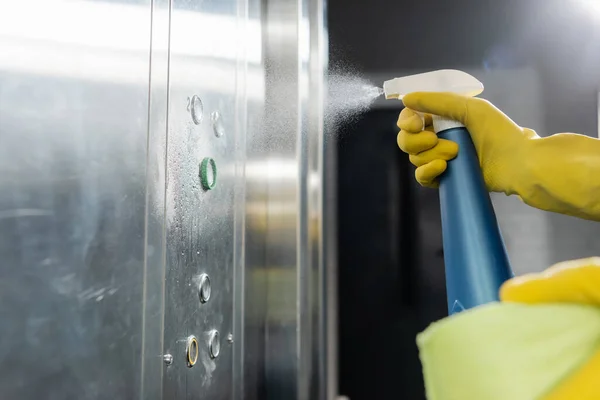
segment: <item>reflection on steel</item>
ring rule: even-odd
[[[168,76],[169,52],[169,0],[153,0],[151,6],[151,37],[148,103],[148,123],[145,185],[145,239],[142,243],[145,247],[143,263],[142,310],[142,342],[139,381],[139,399],[161,399],[163,395],[163,382],[164,364],[156,361],[156,354],[182,354],[172,352],[179,349],[164,343],[164,293],[166,248],[164,243],[166,239],[165,220],[165,190],[166,182],[164,158],[167,144]],[[100,382],[105,382],[103,374],[97,374],[96,379]],[[121,235],[115,235],[115,239],[122,240],[126,239]],[[120,305],[126,309],[127,301]]]
[[[328,332],[335,319],[328,308],[329,271],[328,254],[332,249],[325,247],[329,221],[323,219],[324,167],[323,118],[325,49],[323,1],[280,0],[267,2],[265,13],[265,56],[267,67],[266,108],[265,121],[267,137],[276,138],[277,148],[260,161],[265,169],[261,175],[267,178],[266,221],[257,218],[251,222],[266,230],[266,267],[264,271],[268,295],[266,306],[267,323],[266,366],[269,393],[273,398],[300,399],[316,399],[333,398],[337,384],[329,369],[335,366],[335,361],[326,358],[335,344]]]
[[[110,0],[24,0],[0,3],[0,265],[1,280],[0,323],[0,398],[6,398],[247,399],[335,399],[335,271],[330,219],[324,218],[325,196],[332,189],[324,170],[335,171],[334,158],[324,152],[322,109],[326,45],[322,0]],[[228,345],[221,347],[218,332],[225,334]],[[210,124],[203,121],[204,111],[211,111]],[[206,159],[204,181],[198,168]]]

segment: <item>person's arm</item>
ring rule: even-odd
[[[527,183],[517,189],[519,195],[525,203],[537,208],[592,220],[600,221],[600,140],[586,136],[577,134],[564,133],[531,140],[528,145],[530,149],[525,154],[525,167]]]

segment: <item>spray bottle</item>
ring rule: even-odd
[[[489,195],[485,186],[476,151],[469,133],[465,127],[459,122],[432,115],[434,129],[438,136],[459,143],[459,152],[456,158],[448,162],[447,169],[440,178],[440,199],[448,309],[451,314],[483,304],[498,300],[498,290],[502,283],[513,276],[504,244]],[[469,96],[475,96],[483,92],[483,85],[474,77],[464,72],[455,70],[441,70],[393,79],[385,82],[383,88],[386,99],[401,99],[405,95],[412,92],[453,92]]]

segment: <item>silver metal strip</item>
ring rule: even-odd
[[[164,314],[166,238],[165,233],[166,160],[168,117],[168,94],[170,19],[170,0],[153,0],[151,14],[151,33],[149,87],[148,130],[146,178],[146,200],[144,280],[144,292],[143,327],[140,399],[162,399]]]

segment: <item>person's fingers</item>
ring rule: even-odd
[[[411,154],[409,158],[411,163],[416,166],[420,167],[438,159],[446,161],[452,160],[457,156],[459,149],[458,144],[452,141],[444,139],[438,139],[437,144],[432,148],[415,154]]]
[[[436,115],[452,119],[466,125],[467,113],[467,103],[471,98],[457,94],[448,92],[414,92],[403,97],[403,101],[404,105],[414,111],[422,112]]]
[[[424,123],[420,115],[413,111],[405,107],[400,113],[398,118],[397,125],[400,129],[413,133],[417,133],[424,129]]]
[[[427,164],[421,166],[416,169],[415,174],[416,179],[421,185],[429,187],[435,187],[437,184],[437,178],[446,170],[447,166],[446,161],[440,159],[436,159]]]
[[[597,377],[600,370],[600,350],[595,352],[589,360],[580,368],[559,383],[557,387],[540,400],[593,400],[600,399],[600,379]]]
[[[435,147],[439,140],[436,134],[430,131],[423,131],[419,133],[411,133],[404,130],[401,130],[397,136],[397,144],[402,151],[409,154],[417,154]]]
[[[425,114],[422,116],[410,109],[405,107],[400,114],[397,122],[397,126],[402,130],[412,133],[418,133],[424,129],[424,128],[432,125],[432,116],[429,114]]]
[[[506,302],[517,302],[530,304],[543,303],[570,303],[600,305],[600,258],[591,258],[560,263],[541,273],[524,275],[520,277],[516,277],[504,283],[500,289],[500,300]]]

